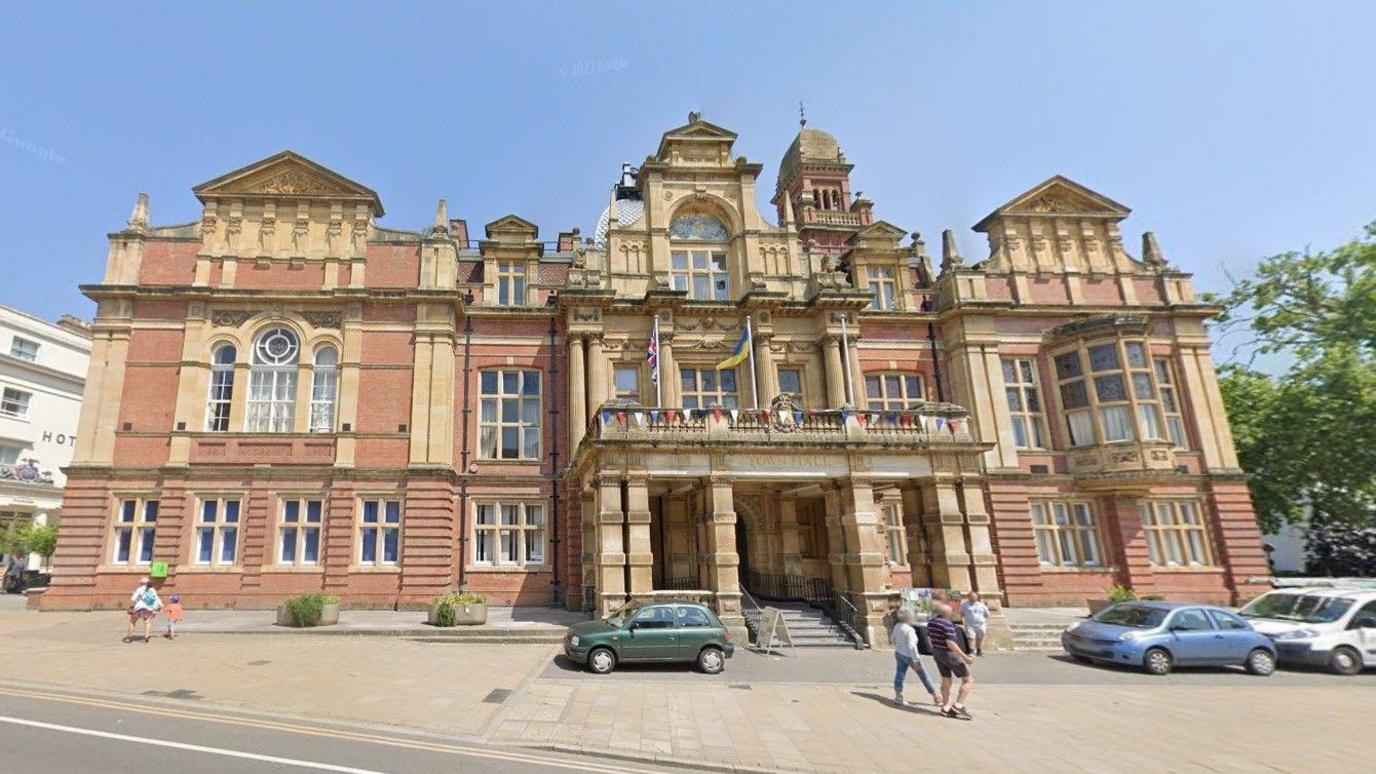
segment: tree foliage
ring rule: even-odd
[[[1224,308],[1217,325],[1232,332],[1241,327],[1252,336],[1248,344],[1260,353],[1284,353],[1294,360],[1283,374],[1269,375],[1242,365],[1223,366],[1219,377],[1242,465],[1252,476],[1250,486],[1262,526],[1270,531],[1285,521],[1298,521],[1306,514],[1328,545],[1340,545],[1343,532],[1376,525],[1376,223],[1360,238],[1330,251],[1279,254],[1262,260],[1253,277],[1238,281],[1229,295],[1209,299]]]

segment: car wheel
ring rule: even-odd
[[[1330,655],[1328,665],[1329,669],[1336,674],[1347,675],[1355,675],[1361,672],[1363,667],[1361,655],[1356,650],[1343,646],[1334,649]]]
[[[697,661],[697,665],[700,670],[707,674],[717,674],[723,671],[725,664],[725,658],[724,654],[720,649],[713,647],[707,647],[700,652]]]
[[[1276,657],[1269,651],[1263,648],[1255,648],[1248,656],[1245,666],[1249,673],[1259,676],[1269,676],[1276,670]]]
[[[600,647],[593,650],[588,657],[588,666],[591,671],[598,674],[606,674],[611,672],[616,665],[617,660],[615,654],[611,649],[604,647]]]
[[[1168,674],[1171,670],[1173,663],[1171,655],[1165,650],[1161,648],[1151,648],[1144,654],[1143,665],[1145,670],[1150,674],[1160,676]]]

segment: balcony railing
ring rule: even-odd
[[[705,409],[657,408],[634,405],[604,405],[590,421],[589,435],[597,439],[620,440],[712,440],[773,442],[805,438],[814,442],[870,442],[898,444],[969,443],[973,441],[968,429],[968,411],[954,404],[929,403],[908,410],[793,410],[709,408]]]
[[[51,472],[41,470],[29,460],[18,464],[8,464],[0,465],[0,481],[12,481],[27,484],[46,486],[54,486],[54,480]]]

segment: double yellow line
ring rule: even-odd
[[[133,712],[176,719],[193,720],[393,747],[421,751],[540,765],[608,774],[655,774],[655,770],[632,767],[621,763],[575,762],[514,751],[496,751],[473,746],[411,740],[361,732],[322,728],[286,722],[224,716],[210,713],[150,706],[112,700],[4,687],[0,689],[0,695],[19,697],[105,709]]]

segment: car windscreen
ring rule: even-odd
[[[1169,611],[1165,609],[1139,605],[1119,604],[1101,611],[1091,619],[1099,623],[1137,628],[1154,628],[1161,625]]]
[[[1299,594],[1273,594],[1264,595],[1250,602],[1238,612],[1245,617],[1309,623],[1329,623],[1339,620],[1355,604],[1352,598]]]
[[[606,621],[619,628],[642,606],[640,603],[632,601],[624,605],[604,618]]]

